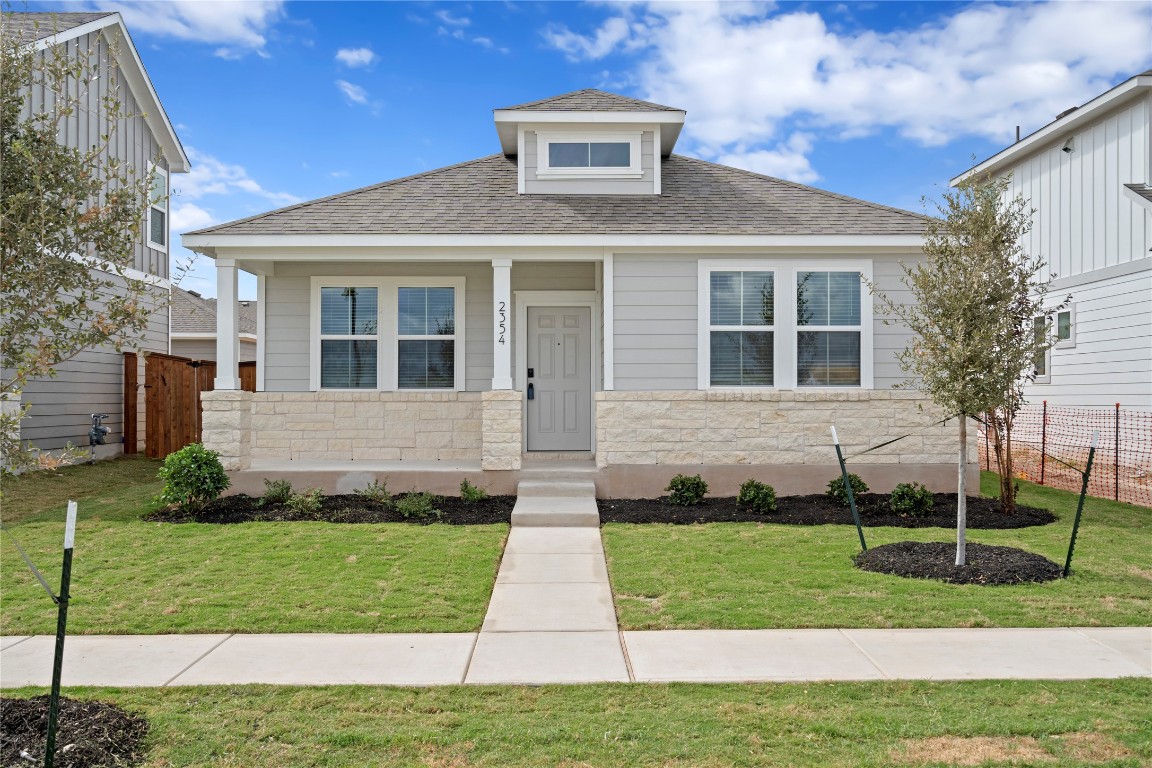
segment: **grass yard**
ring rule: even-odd
[[[621,629],[729,629],[832,627],[948,627],[1103,626],[1148,625],[1152,607],[1152,509],[1090,498],[1086,505],[1070,579],[1036,585],[995,587],[954,585],[860,571],[850,563],[859,546],[854,526],[799,526],[745,523],[678,526],[609,524],[603,528],[603,536]],[[1002,531],[969,531],[969,541],[1016,547],[1041,554],[1063,566],[1077,500],[1077,495],[1021,482],[1020,503],[1050,509],[1061,518],[1050,526]],[[869,546],[902,541],[955,541],[954,529],[869,528],[864,530]],[[984,473],[981,488],[986,495],[995,493],[995,475]]]
[[[418,689],[363,687],[301,688],[236,686],[212,688],[69,690],[70,697],[102,699],[147,716],[152,726],[145,766],[322,767],[377,765],[470,766],[883,766],[951,764],[958,756],[985,755],[993,765],[1144,766],[1152,759],[1152,724],[1147,704],[1152,695],[1152,680],[1131,679],[1107,681],[1047,682],[902,682],[747,685],[606,685],[555,687],[461,687]]]
[[[489,600],[507,527],[386,524],[262,523],[227,525],[145,523],[137,518],[152,507],[161,484],[154,478],[160,462],[143,459],[125,459],[5,481],[2,515],[12,532],[56,589],[62,541],[64,500],[74,497],[80,502],[68,630],[78,634],[329,632],[460,632],[478,630]],[[51,634],[55,627],[55,607],[20,560],[8,534],[2,534],[0,552],[4,567],[0,573],[0,635]]]

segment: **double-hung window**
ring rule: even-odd
[[[167,227],[168,213],[168,173],[160,167],[154,167],[149,201],[148,220],[146,225],[147,237],[147,245],[152,248],[163,251],[167,251],[168,233]]]
[[[861,382],[862,352],[861,295],[861,274],[853,271],[798,271],[796,284],[797,366],[797,386],[859,386]]]
[[[710,386],[773,386],[775,367],[775,277],[772,271],[712,271],[709,284],[710,306],[709,336],[710,342]]]
[[[625,132],[566,133],[562,132],[537,132],[537,176],[550,177],[637,178],[642,177],[641,156],[641,131]]]
[[[463,278],[367,278],[312,278],[312,389],[435,390],[456,390],[464,387],[462,326],[464,283]]]

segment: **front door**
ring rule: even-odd
[[[526,443],[528,451],[591,451],[592,366],[591,355],[591,310],[587,307],[540,307],[528,306],[527,311],[527,342]]]

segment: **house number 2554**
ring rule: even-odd
[[[506,302],[500,300],[498,311],[498,343],[502,345],[506,343],[505,339],[506,329]]]

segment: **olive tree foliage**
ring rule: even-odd
[[[901,304],[878,292],[877,297],[890,322],[902,323],[912,330],[915,336],[899,356],[902,368],[911,377],[903,385],[921,390],[948,414],[958,417],[959,434],[956,565],[965,565],[967,431],[969,418],[991,415],[1003,426],[1023,403],[1023,384],[1034,377],[1034,361],[1055,343],[1050,317],[1059,308],[1047,304],[1049,281],[1041,278],[1042,256],[1025,253],[1021,240],[1030,230],[1032,213],[1022,198],[1007,199],[1008,178],[971,177],[946,193],[936,207],[939,215],[927,224],[924,248],[925,260],[913,266],[904,265],[904,281],[915,301]],[[1002,475],[1002,504],[1011,511],[1013,496],[1011,468]],[[1044,333],[1036,333],[1034,320],[1045,317]]]
[[[57,44],[38,51],[33,41],[21,36],[9,13],[0,15],[0,319],[0,397],[19,394],[30,379],[56,375],[56,367],[90,348],[110,346],[116,349],[145,331],[150,311],[160,298],[146,282],[130,276],[135,246],[149,202],[151,173],[130,167],[108,150],[115,130],[128,117],[118,99],[114,61],[78,55],[75,45]],[[32,446],[18,442],[18,427],[26,408],[0,416],[0,467],[11,469],[37,460]],[[63,142],[68,122],[84,120],[98,126],[93,146],[68,146]],[[98,78],[105,78],[103,98],[89,108]],[[31,93],[46,93],[42,106],[34,106]]]

